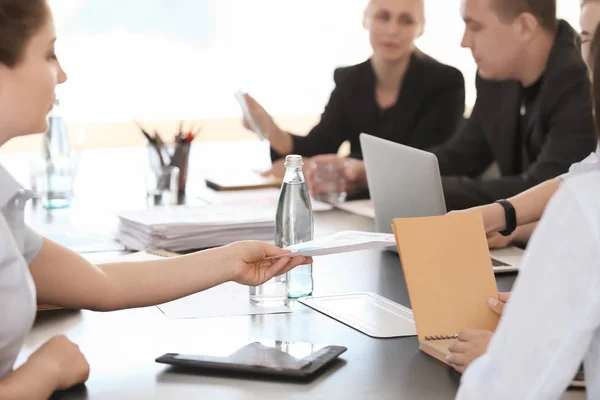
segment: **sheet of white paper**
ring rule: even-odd
[[[247,102],[244,95],[244,92],[240,89],[234,93],[234,96],[241,108],[244,116],[248,122],[252,131],[262,140],[266,140],[267,139],[263,133],[258,125],[252,117],[249,111]]]
[[[337,204],[335,204],[335,207],[353,214],[358,215],[364,216],[368,218],[374,219],[375,215],[371,200],[355,200]]]
[[[249,207],[272,207],[273,211],[273,216],[276,211],[280,193],[280,189],[272,188],[265,188],[267,189],[231,191],[224,191],[220,192],[214,191],[201,193],[198,197],[203,200],[215,205],[239,206],[245,209]],[[311,198],[313,212],[321,212],[333,210],[333,206],[327,203],[321,202]]]
[[[156,306],[170,319],[201,318],[254,315],[266,314],[291,313],[291,309],[286,306],[276,307],[261,307],[253,305],[249,302],[249,287],[232,282],[229,282],[178,300],[176,300]]]
[[[379,249],[395,245],[395,239],[393,234],[365,232],[359,231],[343,231],[327,237],[286,247],[293,252],[284,256],[293,256],[300,255],[313,257],[336,254],[371,249]],[[280,256],[271,258],[280,258]]]

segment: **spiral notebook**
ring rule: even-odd
[[[421,350],[445,363],[449,354],[448,347],[456,341],[458,332],[466,328],[494,331],[500,319],[489,307],[487,301],[490,297],[497,297],[497,289],[481,215],[477,213],[461,213],[441,216],[418,218],[393,219],[393,228],[412,307]]]

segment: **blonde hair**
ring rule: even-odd
[[[421,17],[421,21],[424,25],[425,21],[425,0],[417,0],[419,4],[419,9]],[[367,15],[370,8],[373,2],[373,0],[368,0],[367,4],[365,8],[364,14]]]

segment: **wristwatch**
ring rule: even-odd
[[[504,236],[508,236],[514,232],[517,227],[516,211],[512,204],[508,200],[502,199],[494,202],[502,205],[505,211],[506,227],[507,228],[503,231],[498,232]]]

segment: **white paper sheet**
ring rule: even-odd
[[[379,249],[395,245],[395,239],[393,234],[365,232],[359,231],[343,231],[327,237],[286,247],[293,252],[285,256],[293,256],[300,255],[313,257],[351,252],[370,249]],[[280,256],[271,258],[280,258]]]
[[[251,130],[262,140],[267,140],[267,137],[263,133],[258,125],[253,118],[249,110],[247,102],[243,91],[240,89],[233,94],[235,98],[239,104],[242,110],[244,118],[245,118],[250,126]]]
[[[289,307],[285,306],[277,307],[261,307],[253,305],[249,302],[249,287],[233,282],[229,282],[218,286],[181,299],[162,304],[157,306],[169,319],[200,318],[252,315],[286,313],[291,313],[292,311]]]

